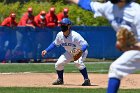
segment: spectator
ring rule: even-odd
[[[17,22],[15,21],[16,15],[15,13],[11,13],[9,17],[5,18],[1,25],[2,26],[14,27],[17,26]]]
[[[57,17],[55,13],[55,8],[53,7],[51,7],[49,11],[50,12],[46,14],[47,24],[48,27],[55,27],[59,24],[58,23],[57,21],[58,21]]]
[[[41,11],[36,17],[35,15],[35,22],[37,27],[43,28],[47,26],[47,21],[45,15],[46,17],[46,12],[45,11]]]
[[[61,12],[57,15],[58,21],[58,23],[61,22],[62,19],[64,18],[68,18],[68,12],[69,12],[68,8],[64,8],[62,12]],[[60,26],[60,24],[57,25]]]
[[[6,54],[4,55],[5,57],[3,61],[3,63],[7,61],[5,60],[11,59],[12,55],[11,56],[12,52],[11,52],[14,47],[15,47],[16,43],[15,40],[16,42],[15,32],[11,31],[13,32],[10,31],[6,31],[8,32],[4,32],[4,37],[3,38],[4,40],[3,45],[7,40],[8,43],[5,47],[4,45],[5,51]],[[14,13],[12,13],[8,16],[10,17],[5,18],[1,25],[2,26],[6,26],[11,28],[15,28],[17,26],[17,22],[15,21],[16,17],[16,14]]]
[[[35,28],[36,24],[35,25],[34,18],[33,11],[31,7],[29,7],[27,12],[23,15],[18,25],[19,26],[30,26],[34,28]]]

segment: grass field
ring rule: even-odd
[[[19,63],[11,63],[13,64],[7,63],[9,64],[0,64],[0,72],[2,73],[17,72],[29,72],[44,73],[54,73],[55,71],[54,64],[43,63],[42,65],[42,63],[38,64],[30,63],[21,63],[23,64]],[[103,73],[107,73],[108,71],[108,70],[110,63],[95,63],[97,64],[93,63],[88,63],[86,64],[88,71],[88,72]],[[65,67],[65,72],[69,73],[74,72],[79,72],[79,70],[73,65],[75,64],[67,64]]]
[[[95,89],[79,88],[48,88],[46,87],[42,88],[37,88],[33,87],[35,88],[27,87],[0,87],[0,93],[106,93],[106,89]],[[38,64],[28,63],[24,63],[20,64],[16,63],[10,63],[6,64],[0,64],[0,73],[7,73],[14,72],[12,73],[25,72],[42,73],[55,73],[54,64],[43,63],[42,65],[42,63]],[[86,64],[88,71],[88,72],[95,73],[107,73],[110,65],[112,63],[86,63]],[[65,66],[65,72],[69,73],[73,72],[78,73],[76,72],[80,73],[79,72],[75,67],[74,64],[69,64]],[[118,92],[121,93],[140,93],[140,89],[122,89]],[[136,72],[136,73],[140,73],[140,72]]]
[[[1,87],[0,89],[0,93],[106,93],[106,89],[93,89],[79,88],[31,88],[27,87],[29,88],[25,87],[27,88],[16,87],[10,88],[12,87]],[[122,89],[124,90],[120,90],[119,93],[140,93],[140,89],[134,89],[136,90],[130,89],[125,90],[127,89]]]
[[[0,73],[7,73],[11,72],[15,73],[20,72],[25,72],[40,73],[55,73],[55,71],[54,64],[42,63],[37,64],[31,63],[9,63],[7,64],[0,64]],[[110,65],[111,63],[112,62],[106,63],[102,63],[99,62],[95,63],[85,63],[85,64],[87,68],[88,72],[93,73],[107,73]],[[75,64],[67,64],[65,67],[65,72],[68,73],[72,73],[70,72],[76,73],[78,72],[79,74],[79,70],[73,65]],[[135,72],[138,74],[140,74],[140,71]]]

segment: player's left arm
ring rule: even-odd
[[[85,52],[87,50],[88,46],[87,44],[83,44],[81,48],[82,52]]]
[[[85,52],[87,50],[88,46],[88,44],[86,40],[79,34],[76,39],[77,39],[77,41],[81,47],[80,51],[81,50],[83,52]]]
[[[85,41],[83,37],[79,34],[78,33],[75,39],[75,40],[78,44],[79,45],[82,47],[80,49],[76,49],[76,50],[71,52],[73,56],[75,62],[77,60],[82,56],[83,52],[85,52],[87,50],[88,46],[87,42]],[[75,53],[75,51],[76,51],[76,52]],[[74,53],[73,54],[73,52],[74,52]]]
[[[109,6],[112,4],[108,2],[104,3],[101,3],[97,1],[87,0],[67,0],[70,1],[76,4],[83,9],[86,10],[90,11],[94,13],[94,16],[95,18],[101,16],[105,17],[104,13],[105,11],[108,7]]]
[[[77,5],[84,9],[90,11],[92,11],[91,4],[90,6],[91,0],[78,0],[77,4],[79,4]]]
[[[91,11],[92,11],[92,9],[91,5],[90,5],[92,1],[90,0],[65,0],[76,4],[78,5],[78,6],[86,10]]]

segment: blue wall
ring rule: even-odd
[[[28,27],[19,27],[11,29],[12,28],[4,27],[0,27],[0,51],[1,55],[0,56],[0,60],[7,59],[20,59],[41,58],[41,51],[45,49],[55,38],[56,34],[60,31],[60,28],[59,27],[53,28],[43,28],[45,29],[35,28],[35,29]],[[119,57],[122,53],[115,48],[115,40],[116,42],[115,31],[110,27],[101,27],[79,26],[75,26],[71,28],[76,31],[82,35],[87,41],[89,45],[88,52],[89,50],[88,58],[102,58],[113,59]],[[64,51],[62,47],[59,47],[55,49],[47,55],[46,54],[46,58],[58,58]]]

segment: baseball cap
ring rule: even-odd
[[[71,25],[72,23],[69,18],[64,18],[58,23],[62,24]]]

